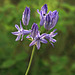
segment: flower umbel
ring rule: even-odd
[[[29,75],[28,74],[31,64],[32,60],[35,48],[35,44],[38,50],[39,50],[41,46],[40,42],[47,44],[47,40],[46,40],[47,38],[54,48],[53,42],[54,44],[56,42],[56,39],[53,38],[57,35],[57,33],[53,33],[57,30],[55,29],[51,32],[49,33],[51,34],[44,33],[40,31],[42,26],[44,25],[44,28],[49,31],[53,28],[54,28],[58,21],[58,17],[59,18],[57,10],[53,11],[54,12],[50,11],[49,12],[47,15],[47,9],[48,11],[47,4],[44,4],[41,8],[40,13],[38,9],[37,12],[38,12],[40,16],[40,29],[39,31],[39,28],[37,24],[35,23],[34,22],[31,28],[32,29],[27,30],[23,29],[21,22],[20,20],[20,27],[17,25],[15,25],[15,26],[18,31],[14,32],[12,32],[13,35],[17,35],[17,37],[15,41],[21,40],[20,39],[20,38],[22,34],[21,42],[23,40],[23,36],[26,35],[27,35],[26,39],[27,38],[32,41],[31,42],[29,45],[29,46],[33,46],[34,45],[31,56],[27,70],[25,74],[25,75]],[[30,8],[26,7],[23,13],[22,18],[23,25],[27,26],[29,24],[30,16]]]

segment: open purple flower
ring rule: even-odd
[[[30,16],[30,8],[26,7],[23,13],[22,17],[22,21],[24,25],[28,25],[29,24]]]
[[[16,32],[12,32],[13,35],[17,35],[17,37],[15,41],[16,41],[20,40],[21,34],[22,36],[21,42],[23,40],[23,36],[28,34],[32,31],[30,30],[24,30],[21,24],[21,20],[20,22],[20,29],[18,25],[15,25],[15,27],[16,27],[18,31]]]
[[[53,33],[58,29],[56,29],[54,30],[49,34],[46,34],[45,38],[49,40],[51,43],[54,48],[53,42],[54,44],[56,41],[56,40],[52,38],[54,37],[59,33]]]
[[[47,4],[46,4],[41,8],[40,13],[38,9],[37,10],[38,14],[40,14],[40,26],[44,25],[44,23],[47,12],[48,8],[47,10]]]
[[[44,38],[46,35],[46,33],[43,33],[41,36],[40,33],[38,33],[38,34],[35,38],[30,44],[29,46],[31,46],[35,44],[37,47],[37,49],[40,49],[40,42],[44,43],[48,43],[47,42]]]

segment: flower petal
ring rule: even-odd
[[[56,40],[52,38],[51,37],[49,41],[53,42],[54,44],[56,41]]]
[[[23,31],[23,28],[20,20],[20,27]]]
[[[47,43],[47,40],[43,39],[39,40],[43,43]]]
[[[30,35],[29,35],[25,38],[30,38]]]
[[[54,48],[54,45],[51,41],[51,44]]]
[[[52,18],[52,23],[50,28],[51,30],[54,26],[55,28],[55,26],[57,23],[58,22],[58,18],[59,18],[57,10],[56,10],[52,12],[52,15],[50,15]]]
[[[26,7],[24,11],[22,16],[22,20],[23,24],[27,26],[29,22],[30,18],[30,8]]]
[[[45,38],[49,40],[50,39],[49,34],[46,34]]]
[[[18,35],[15,41],[21,40],[20,39],[21,35]]]
[[[21,41],[23,41],[23,36],[25,35],[22,35]]]
[[[53,32],[54,33],[57,29],[54,29]]]
[[[36,42],[36,40],[33,40],[30,44],[29,46],[31,46],[35,44]]]
[[[44,38],[46,35],[46,33],[43,33],[40,37],[40,38]]]
[[[35,23],[34,22],[32,26],[31,30],[32,28],[31,35],[34,39],[35,37],[38,33],[38,25]]]
[[[51,24],[51,22],[49,14],[46,16],[46,21],[44,26],[46,30],[50,30]]]
[[[20,30],[20,29],[18,25],[15,25],[16,28],[19,32]]]
[[[40,14],[39,10],[37,9],[38,14]]]
[[[42,13],[42,14],[46,14],[48,9],[47,8],[47,4],[44,4],[44,7],[43,5],[41,9]]]
[[[40,40],[38,40],[37,43],[36,47],[37,45],[37,49],[41,48],[40,47]]]
[[[53,37],[57,35],[59,33],[55,33],[51,36]]]
[[[43,26],[44,24],[44,17],[42,17],[40,22],[40,26]]]
[[[18,32],[10,32],[14,35],[18,35],[20,33]]]
[[[23,34],[26,35],[32,32],[30,31],[32,30],[23,30]]]

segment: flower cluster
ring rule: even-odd
[[[23,36],[25,35],[29,35],[25,38],[31,39],[32,42],[28,45],[31,46],[36,45],[37,49],[40,49],[40,42],[45,43],[46,45],[47,41],[46,39],[50,40],[48,41],[53,45],[51,46],[55,46],[52,44],[56,42],[56,41],[53,37],[57,35],[57,33],[53,33],[57,30],[55,29],[49,34],[45,33],[44,33],[40,35],[40,32],[37,24],[35,23],[34,22],[31,28],[32,29],[27,30],[23,29],[21,22],[20,20],[20,29],[18,25],[15,25],[15,27],[16,27],[18,31],[16,32],[12,32],[13,35],[17,35],[17,37],[15,41],[16,41],[20,40],[21,34],[22,36],[21,42],[23,40]],[[42,7],[40,11],[40,13],[38,9],[37,11],[40,16],[40,27],[44,25],[44,28],[48,31],[52,29],[54,27],[56,27],[55,26],[57,23],[59,17],[58,14],[57,10],[53,11],[54,12],[50,11],[48,12],[50,13],[47,13],[48,7],[47,9],[47,4],[46,4],[43,6]],[[29,24],[30,16],[30,8],[26,7],[23,13],[22,17],[22,21],[25,26],[27,26]]]

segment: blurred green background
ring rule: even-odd
[[[50,32],[54,29],[57,28],[58,35],[54,38],[58,40],[57,41],[54,45],[55,47],[53,48],[51,44],[48,41],[48,44],[41,44],[41,46],[40,50],[37,50],[36,48],[35,52],[31,67],[29,72],[28,75],[75,75],[75,0],[0,0],[0,75],[24,75],[24,74],[26,71],[29,61],[32,49],[32,47],[29,47],[30,42],[29,40],[25,38],[27,36],[24,36],[24,40],[21,42],[22,41],[15,42],[16,36],[12,35],[11,32],[16,31],[15,24],[18,24],[18,26],[21,19],[22,21],[22,14],[26,6],[30,7],[31,12],[30,21],[28,27],[29,30],[34,22],[38,24],[38,27],[40,22],[39,15],[37,12],[37,8],[38,9],[40,10],[43,5],[46,4],[48,5],[48,13],[51,9],[51,11],[57,10],[59,13],[59,19],[57,24]],[[45,30],[43,26],[42,28],[42,32],[46,31]],[[24,24],[23,27],[25,28]]]

